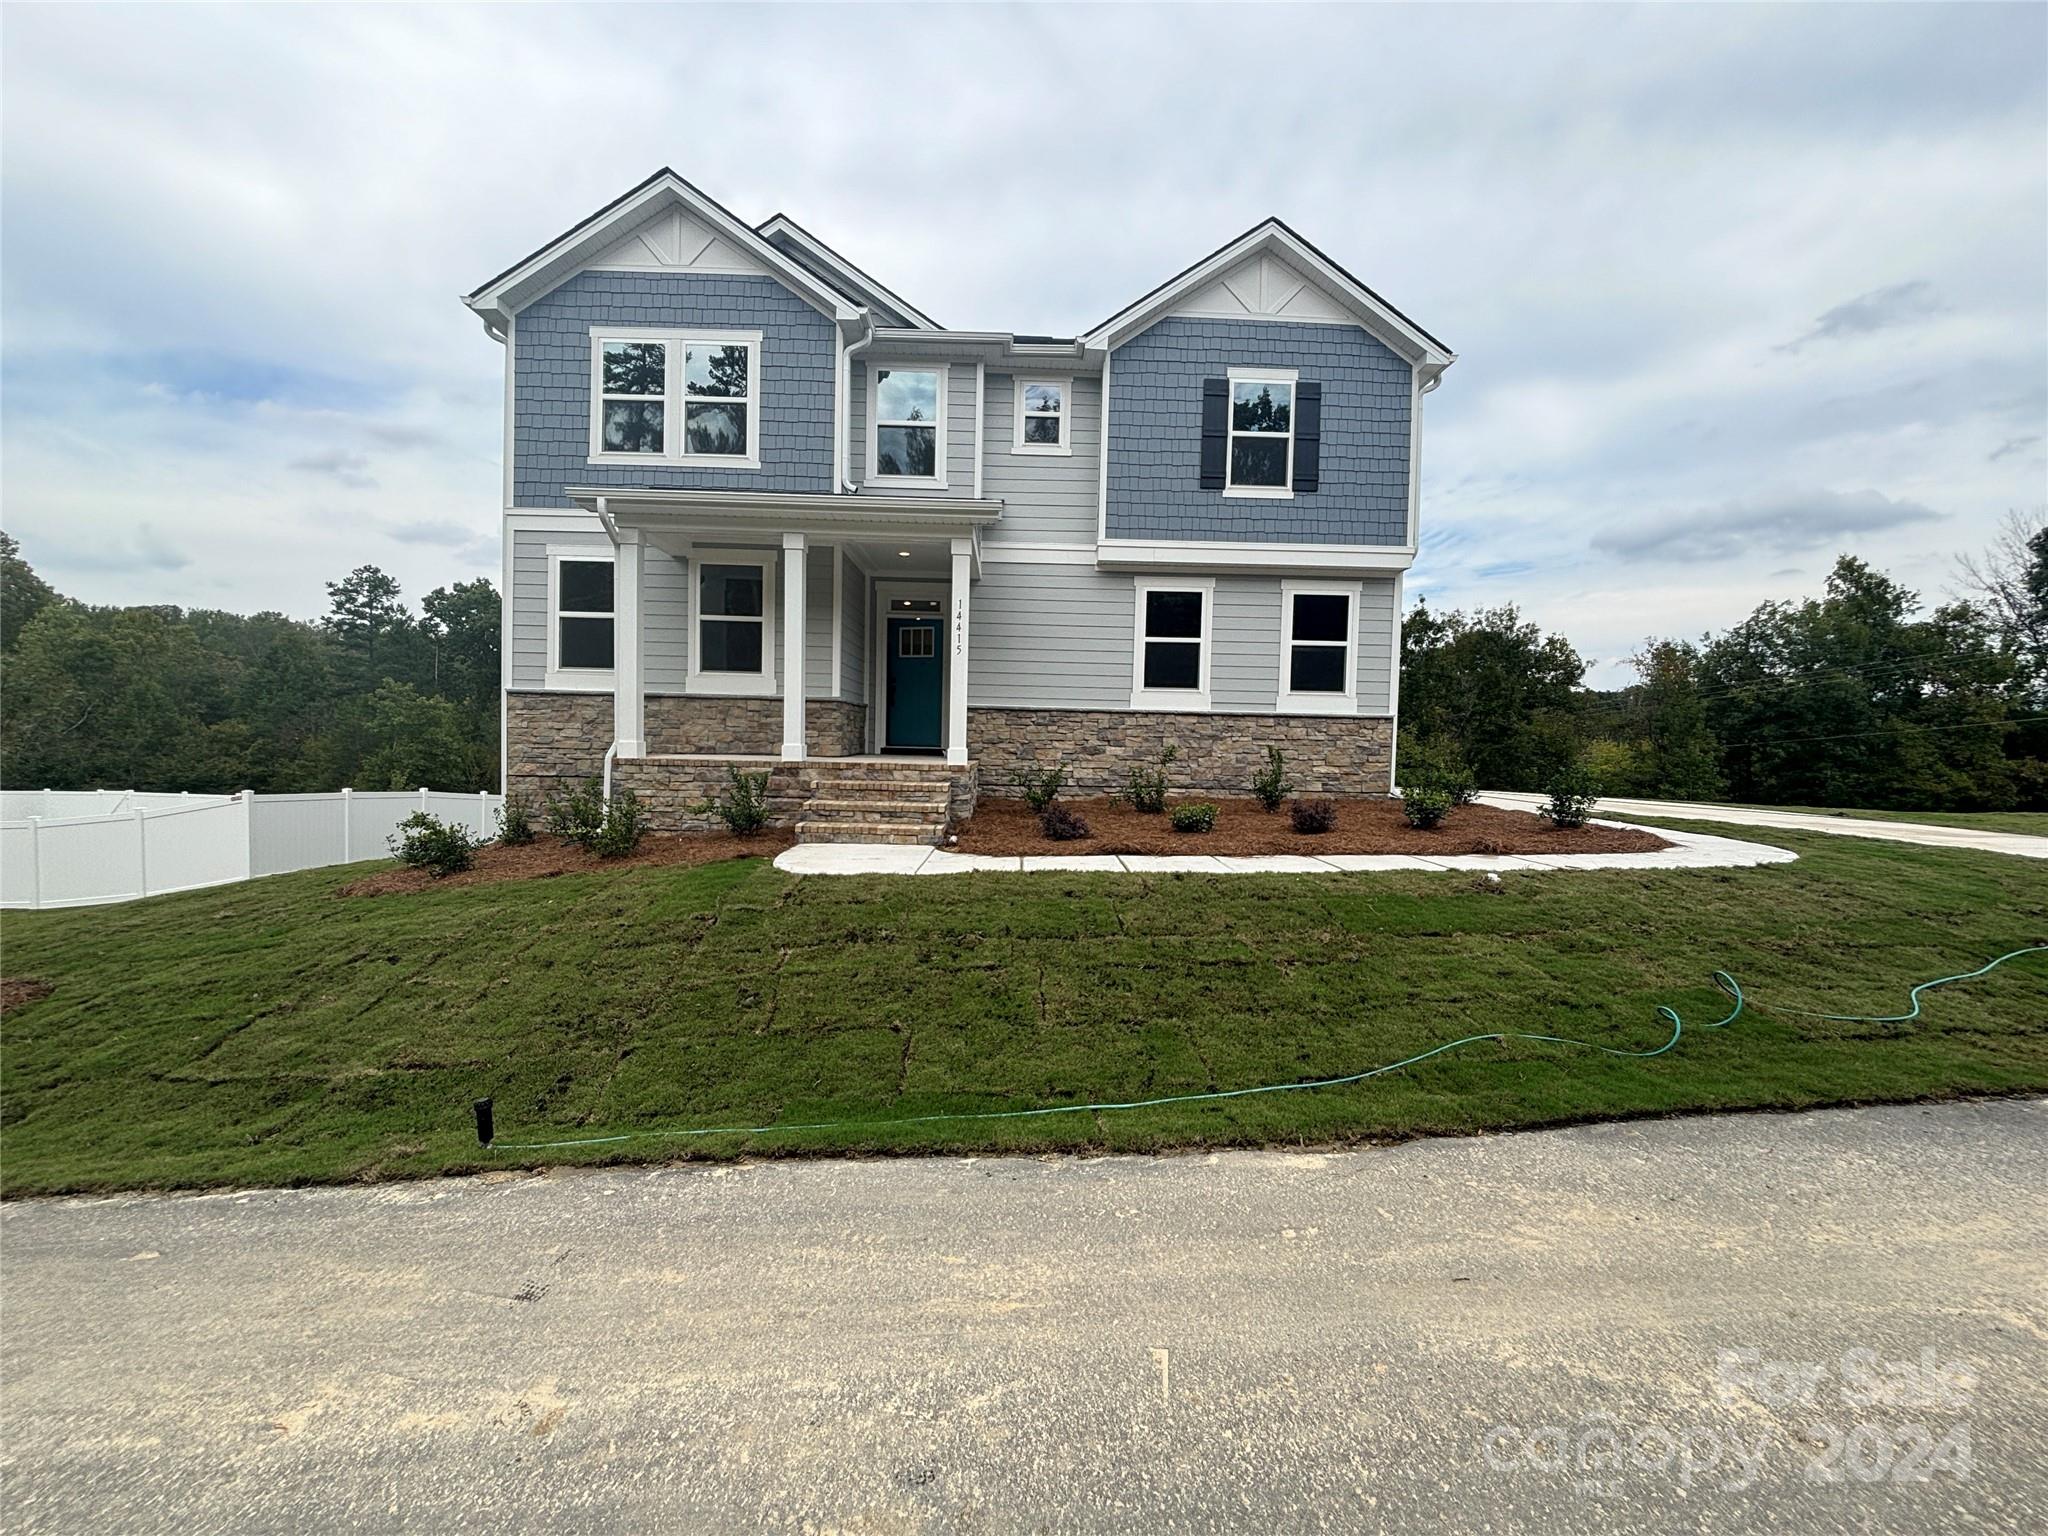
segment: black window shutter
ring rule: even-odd
[[[1221,491],[1225,488],[1228,439],[1229,383],[1225,378],[1210,378],[1203,381],[1202,410],[1202,430],[1199,482],[1200,489]]]
[[[1298,382],[1295,394],[1295,444],[1292,488],[1299,493],[1319,490],[1319,462],[1321,399],[1320,382]]]

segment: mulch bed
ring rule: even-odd
[[[0,978],[0,1014],[12,1012],[49,996],[54,989],[50,982],[34,978]]]
[[[605,860],[562,840],[543,835],[524,846],[488,845],[477,850],[471,870],[437,879],[423,869],[395,868],[351,882],[336,893],[342,896],[370,896],[594,872],[607,872],[653,867],[690,866],[744,857],[772,857],[793,844],[793,834],[787,830],[766,829],[746,839],[722,832],[649,834],[631,856]]]
[[[982,799],[973,817],[957,827],[959,852],[988,855],[1045,854],[1220,854],[1233,855],[1345,853],[1426,855],[1649,852],[1673,845],[1652,833],[1595,826],[1561,830],[1531,813],[1474,805],[1458,807],[1433,831],[1409,827],[1396,800],[1340,798],[1335,828],[1323,834],[1298,834],[1292,828],[1287,807],[1268,814],[1254,799],[1216,799],[1184,793],[1168,804],[1207,801],[1219,807],[1215,828],[1207,834],[1174,832],[1166,815],[1141,815],[1120,801],[1103,798],[1060,802],[1088,822],[1091,838],[1059,843],[1044,837],[1035,814],[1020,800]]]

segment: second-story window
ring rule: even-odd
[[[872,478],[920,480],[943,484],[945,380],[941,369],[878,367],[874,371],[872,453]]]
[[[1033,380],[1019,378],[1017,385],[1016,427],[1014,449],[1021,453],[1070,453],[1069,424],[1070,382],[1065,380]]]
[[[1226,491],[1247,490],[1285,491],[1291,486],[1294,429],[1293,404],[1295,382],[1292,376],[1263,376],[1233,372],[1230,378],[1229,450]]]
[[[667,344],[659,342],[617,340],[600,343],[601,394],[599,432],[602,453],[661,455],[664,451]]]
[[[594,461],[631,460],[708,467],[756,468],[759,464],[759,364],[761,341],[758,333],[699,334],[678,330],[619,331],[593,326],[593,410],[590,455]]]

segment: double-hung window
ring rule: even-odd
[[[872,373],[869,449],[870,479],[915,481],[944,488],[946,384],[944,368],[875,366]]]
[[[1027,454],[1053,454],[1066,455],[1071,453],[1070,424],[1071,380],[1019,379],[1016,385],[1016,397],[1014,451]]]
[[[735,694],[767,694],[774,687],[774,556],[758,552],[699,551],[696,560],[694,643],[689,657],[692,692]]]
[[[547,686],[564,689],[609,687],[614,663],[614,564],[610,555],[587,555],[579,549],[549,551],[549,627]]]
[[[1278,707],[1283,710],[1320,713],[1350,713],[1356,709],[1356,649],[1358,589],[1354,586],[1284,583],[1282,601],[1281,672]]]
[[[590,455],[593,462],[640,462],[700,467],[759,468],[761,333],[697,333],[679,330],[625,330],[593,326]]]
[[[1296,375],[1290,370],[1231,369],[1229,373],[1229,415],[1226,495],[1292,496]]]
[[[1137,581],[1135,655],[1132,704],[1134,708],[1174,710],[1208,710],[1209,704],[1211,612],[1215,587],[1212,579],[1163,579]]]

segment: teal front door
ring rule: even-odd
[[[890,617],[887,622],[886,655],[886,747],[898,749],[938,749],[941,744],[943,684],[941,654],[939,649],[940,619]]]

